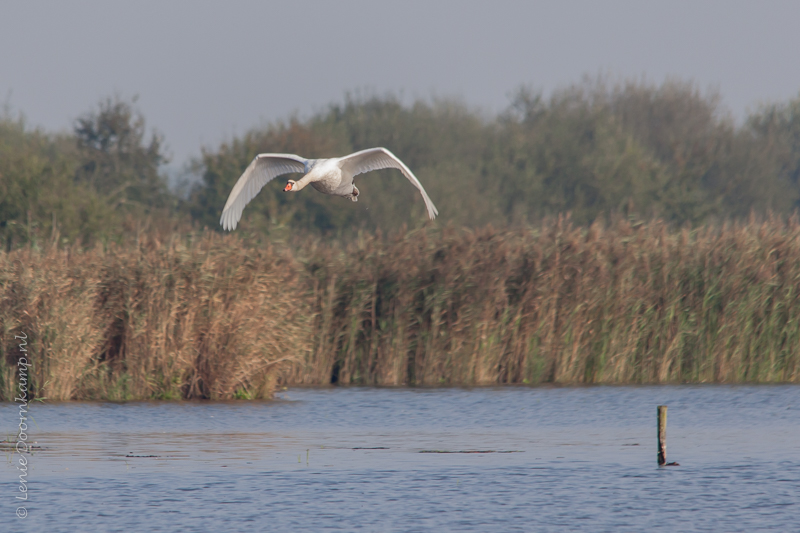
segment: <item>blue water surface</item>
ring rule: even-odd
[[[288,390],[269,402],[193,402],[71,403],[32,405],[28,439],[38,447],[28,457],[28,502],[18,501],[18,455],[7,449],[0,501],[0,523],[6,531],[636,531],[800,531],[800,386],[707,386],[547,388],[409,389],[336,388]],[[668,405],[668,459],[681,465],[659,469],[656,463],[656,405]],[[13,442],[18,424],[18,405],[3,404],[0,413],[5,435]],[[22,502],[28,517],[15,516]]]

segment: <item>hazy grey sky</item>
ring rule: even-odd
[[[76,117],[95,106],[100,99],[117,93],[126,98],[136,94],[149,126],[162,131],[178,166],[206,147],[267,121],[286,117],[294,110],[304,117],[343,97],[347,90],[402,93],[406,97],[454,96],[493,113],[506,107],[509,94],[524,83],[546,92],[600,72],[622,77],[642,77],[658,83],[668,76],[695,80],[701,88],[719,88],[726,105],[739,117],[760,102],[789,99],[800,92],[800,1],[558,1],[538,2],[441,0],[421,1],[308,1],[270,2],[252,0],[200,1],[139,0],[132,2],[101,0],[49,2],[0,0],[0,99],[26,116],[30,124],[53,130],[68,129]]]

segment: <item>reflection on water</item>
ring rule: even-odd
[[[34,405],[30,436],[41,448],[30,458],[28,516],[23,520],[14,517],[17,471],[9,454],[0,497],[0,521],[22,531],[133,530],[174,531],[312,531],[327,530],[405,531],[572,530],[595,531],[681,530],[750,531],[757,529],[795,530],[800,510],[800,386],[639,387],[455,389],[394,390],[376,389],[289,390],[273,402],[78,404]],[[656,467],[656,405],[668,404],[668,460],[680,462],[680,468]],[[0,406],[4,433],[12,435],[19,418],[16,405]]]

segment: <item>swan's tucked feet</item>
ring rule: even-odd
[[[357,202],[358,201],[357,198],[359,194],[359,192],[358,190],[354,185],[353,190],[353,191],[350,197],[353,202]]]

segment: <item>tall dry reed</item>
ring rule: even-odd
[[[677,230],[660,221],[635,224],[622,219],[609,226],[574,227],[563,217],[528,230],[456,229],[404,232],[389,238],[363,236],[346,246],[302,237],[290,245],[249,245],[233,236],[154,237],[127,248],[118,246],[88,250],[23,250],[0,255],[0,344],[3,350],[0,392],[5,400],[12,398],[18,352],[14,334],[29,334],[35,393],[53,399],[205,398],[268,397],[277,384],[462,385],[505,383],[543,383],[799,382],[800,376],[800,223],[794,218]]]
[[[292,383],[314,384],[328,382],[389,385],[533,383],[797,382],[800,375],[800,224],[771,217],[767,222],[676,230],[659,221],[641,225],[620,220],[612,226],[573,227],[562,217],[531,230],[445,230],[440,233],[409,232],[388,240],[367,236],[346,248],[318,247],[304,251],[316,301],[315,351],[305,367],[293,367],[287,378]]]
[[[236,241],[209,234],[192,243],[175,238],[163,243],[155,239],[129,248],[117,247],[80,252],[71,250],[23,251],[0,255],[0,316],[4,346],[2,398],[11,399],[17,352],[14,336],[20,332],[29,336],[35,395],[52,399],[104,399],[269,397],[281,365],[302,361],[313,345],[305,336],[312,313],[296,295],[304,286],[289,257],[270,248],[247,249]]]

